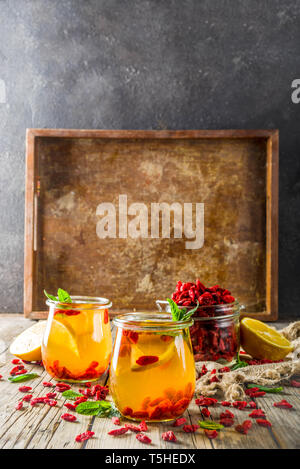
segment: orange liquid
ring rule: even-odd
[[[58,380],[64,380],[76,382],[92,381],[97,379],[108,369],[111,353],[112,343],[110,326],[107,309],[99,310],[83,310],[78,312],[78,310],[56,310],[50,312],[48,322],[42,344],[42,357],[45,368],[50,375]]]
[[[159,421],[166,421],[174,419],[183,414],[190,402],[194,393],[195,385],[195,368],[192,350],[188,334],[183,331],[178,332],[174,335],[167,336],[159,333],[145,332],[135,332],[118,329],[114,349],[110,372],[110,390],[115,403],[121,413],[127,417],[136,420]]]

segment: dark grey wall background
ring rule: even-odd
[[[299,126],[300,106],[291,102],[291,81],[300,77],[300,0],[152,0],[0,0],[0,107],[0,312],[22,312],[23,273],[24,187],[25,131],[28,127],[142,129],[159,129],[280,128],[280,255],[279,296],[281,317],[298,315],[300,300],[300,219],[299,215],[300,189],[300,130]]]

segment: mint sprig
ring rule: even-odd
[[[62,397],[63,397],[70,400],[75,400],[80,397],[83,397],[83,394],[76,392],[72,390],[67,390],[62,393]]]
[[[60,288],[59,288],[57,293],[57,297],[47,293],[45,289],[44,291],[44,295],[45,293],[46,297],[53,301],[58,301],[62,303],[72,303],[71,297],[70,296],[68,292]]]
[[[189,320],[194,313],[198,309],[199,305],[199,303],[197,300],[197,306],[195,307],[191,310],[189,310],[185,307],[181,307],[181,308],[171,299],[167,298],[167,300],[170,306],[171,310],[172,320],[175,321],[185,321]]]
[[[31,379],[33,379],[39,376],[37,373],[23,373],[25,374],[14,376],[7,377],[9,381],[14,383],[15,382],[22,382],[27,381]]]
[[[239,352],[237,352],[237,355],[234,363],[230,367],[231,371],[234,371],[240,368],[246,367],[249,366],[247,362],[241,360],[239,356]]]
[[[88,401],[80,403],[76,408],[76,412],[80,414],[85,415],[96,416],[102,418],[107,417],[105,418],[110,418],[114,416],[120,416],[119,412],[113,404],[107,401],[103,400],[101,401]]]

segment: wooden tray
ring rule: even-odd
[[[47,316],[43,288],[54,294],[59,286],[74,294],[105,296],[113,301],[113,312],[155,310],[155,299],[164,299],[172,294],[177,280],[192,281],[199,278],[208,285],[219,284],[231,290],[233,295],[246,305],[246,314],[271,321],[277,319],[278,290],[278,130],[249,130],[139,131],[27,129],[25,240],[24,310],[25,317],[42,318]],[[119,195],[127,195],[128,206],[134,203],[142,203],[147,207],[149,227],[152,203],[179,203],[184,210],[184,203],[204,204],[204,245],[198,249],[186,249],[186,237],[175,238],[171,220],[171,238],[155,238],[119,237],[118,216],[116,218],[116,238],[98,238],[96,231],[100,217],[96,213],[98,204],[112,203],[118,213]],[[134,218],[129,214],[128,222]]]

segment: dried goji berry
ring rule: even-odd
[[[174,423],[173,424],[174,427],[178,427],[185,424],[187,422],[186,418],[183,417],[181,418],[176,419]]]
[[[268,420],[264,419],[256,419],[256,422],[260,425],[266,427],[271,427],[272,425]]]
[[[231,406],[231,403],[227,401],[223,401],[222,400],[221,405],[227,407]]]
[[[267,393],[264,391],[255,391],[248,394],[251,398],[259,397],[262,397]]]
[[[171,441],[176,442],[177,440],[177,439],[174,433],[172,432],[174,431],[168,431],[164,433],[162,433],[162,439],[165,441]]]
[[[146,444],[150,444],[152,441],[148,436],[141,433],[140,433],[136,435],[136,438],[141,442]]]
[[[112,417],[112,423],[115,425],[120,425],[120,419],[119,418],[115,416],[116,417]]]
[[[77,419],[75,415],[67,413],[65,413],[61,415],[61,419],[72,422],[76,421]]]
[[[49,405],[51,407],[55,407],[57,405],[57,401],[52,399],[48,399],[48,397],[45,401],[45,403]]]
[[[54,383],[48,382],[44,382],[42,383],[44,387],[54,387]]]
[[[249,407],[253,409],[256,409],[257,406],[255,402],[254,401],[250,401],[248,404]]]
[[[182,429],[183,429],[184,432],[188,433],[192,433],[196,432],[196,431],[199,427],[199,425],[193,424],[191,425],[184,425]]]
[[[227,409],[225,411],[220,414],[220,419],[225,418],[229,418],[233,419],[234,418],[234,414]]]
[[[18,388],[20,392],[22,392],[26,393],[32,390],[32,387],[28,386],[21,386]]]
[[[252,411],[249,415],[249,417],[254,418],[265,417],[265,414],[263,410],[261,409],[256,409]]]
[[[216,430],[212,430],[206,429],[204,431],[206,436],[210,439],[213,439],[217,437],[218,436],[218,432]]]
[[[293,407],[290,403],[283,399],[279,402],[277,402],[273,403],[273,406],[280,408],[291,408]]]
[[[20,360],[18,359],[13,359],[11,362],[11,363],[16,365],[19,364],[20,364]]]
[[[18,402],[18,403],[15,408],[17,409],[15,410],[21,410],[23,407],[23,402],[22,401]]]
[[[108,432],[108,435],[114,436],[118,436],[123,434],[127,432],[130,429],[127,427],[120,427],[122,428],[115,429]]]
[[[230,368],[225,366],[225,367],[219,369],[218,372],[223,373],[230,372],[231,370]]]
[[[148,430],[148,427],[145,421],[141,421],[139,425],[140,431],[143,432]]]
[[[220,424],[221,424],[226,427],[231,427],[234,423],[234,422],[233,418],[225,417],[227,418],[221,418],[220,420]]]
[[[63,405],[70,410],[74,410],[73,411],[76,409],[76,405],[71,403],[67,403]]]
[[[300,387],[300,382],[299,382],[295,380],[291,380],[290,382],[291,386],[298,388]]]
[[[209,417],[211,413],[210,412],[206,407],[205,407],[201,409],[201,414],[205,417]]]
[[[83,433],[76,436],[75,439],[76,442],[82,442],[89,439],[93,437],[95,433],[91,431],[87,431]]]
[[[249,420],[245,420],[241,425],[237,425],[235,428],[238,432],[243,434],[247,434],[252,425],[252,422]]]
[[[149,416],[148,412],[146,411],[137,411],[135,412],[134,412],[130,415],[134,418],[141,419],[148,418]]]
[[[241,410],[247,407],[247,402],[245,401],[236,401],[232,403],[232,406],[240,410]]]
[[[201,396],[195,400],[196,405],[201,406],[212,406],[216,404],[217,404],[218,400],[213,398]]]
[[[32,394],[29,394],[25,395],[22,399],[22,401],[29,402],[30,402],[33,396]]]
[[[131,431],[136,433],[140,433],[140,427],[130,423],[125,423],[125,428],[126,428]]]
[[[74,401],[74,403],[75,407],[80,404],[80,403],[88,401],[87,400],[87,398],[83,396],[81,397],[80,397]]]
[[[104,311],[104,324],[107,324],[109,321],[109,316],[108,311],[106,308]]]
[[[50,392],[46,394],[46,397],[50,399],[54,399],[56,397],[57,393],[55,392]]]
[[[3,377],[0,373],[0,379],[4,378]]]
[[[122,414],[126,416],[129,415],[127,416],[132,416],[133,412],[133,409],[129,407],[125,407],[122,412]]]
[[[144,366],[155,363],[159,360],[159,357],[157,356],[153,356],[149,355],[147,356],[143,356],[139,357],[136,361],[137,364],[141,366]]]

